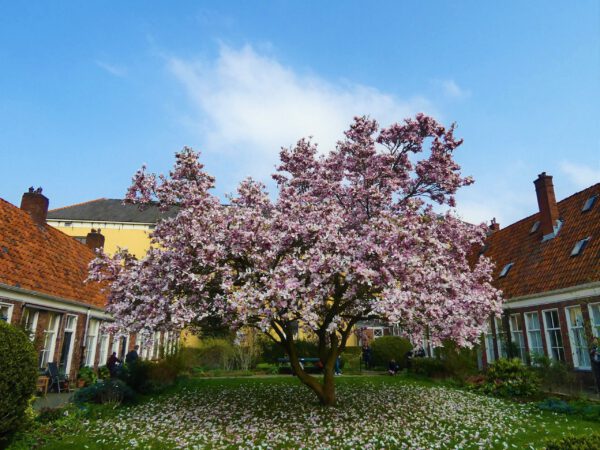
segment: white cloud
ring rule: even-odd
[[[322,150],[329,150],[340,139],[355,115],[369,115],[385,126],[421,111],[435,114],[434,108],[427,99],[417,96],[407,100],[401,100],[390,94],[368,86],[337,81],[329,81],[313,74],[300,73],[282,64],[272,57],[257,53],[250,45],[237,50],[223,45],[215,61],[191,61],[173,57],[168,59],[168,68],[183,86],[199,115],[185,121],[201,135],[208,152],[253,154],[261,157],[260,167],[271,170],[281,147],[293,145],[299,138],[312,136]]]
[[[589,186],[600,182],[600,165],[592,166],[563,161],[560,165],[561,170],[577,188],[582,189],[589,187]]]
[[[124,67],[112,64],[98,60],[93,61],[97,66],[101,68],[110,74],[119,77],[123,77],[127,75],[127,69]]]
[[[461,87],[454,80],[451,79],[447,80],[434,80],[434,84],[438,86],[446,97],[452,99],[461,99],[469,97],[471,94],[471,92]]]

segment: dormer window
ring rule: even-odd
[[[584,249],[587,245],[590,239],[590,236],[586,238],[581,240],[576,243],[571,253],[571,256],[576,256],[582,253]]]
[[[582,209],[582,212],[585,212],[591,210],[595,203],[598,196],[597,195],[593,195],[593,196],[587,199]]]
[[[515,264],[513,263],[512,262],[505,265],[500,274],[499,277],[500,278],[506,277],[509,272],[513,266]]]
[[[539,230],[540,225],[540,221],[539,220],[535,222],[530,230],[530,234],[534,233]]]

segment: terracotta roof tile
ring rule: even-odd
[[[28,213],[0,198],[0,283],[42,293],[99,307],[105,307],[107,299],[97,283],[83,283],[87,276],[88,264],[95,255],[88,247],[49,225],[39,226],[33,221]]]
[[[534,214],[492,234],[487,238],[485,254],[495,262],[494,281],[495,286],[503,291],[506,299],[565,288],[600,280],[600,182],[557,203],[563,225],[557,235],[552,239],[542,242],[542,233],[540,229],[530,234],[533,225],[538,219],[539,213]],[[590,237],[588,244],[578,256],[570,256],[575,244],[586,237]],[[582,212],[583,205],[593,194],[599,197],[592,209],[586,212]],[[506,277],[498,278],[505,265],[512,262],[514,264]]]

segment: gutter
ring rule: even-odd
[[[594,281],[594,282],[548,291],[521,296],[508,299],[503,303],[503,309],[509,309],[526,306],[532,306],[540,304],[547,304],[579,299],[584,298],[600,296],[600,281]]]

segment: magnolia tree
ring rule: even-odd
[[[383,129],[366,117],[356,118],[335,149],[321,156],[310,140],[300,140],[293,148],[282,149],[275,179],[278,190],[275,200],[269,196],[264,185],[250,179],[244,180],[225,207],[211,192],[215,180],[204,171],[196,153],[188,148],[176,154],[175,166],[168,176],[147,174],[144,167],[135,175],[125,201],[144,205],[151,202],[164,210],[178,206],[177,216],[159,221],[152,235],[153,248],[140,261],[123,251],[111,258],[103,254],[91,264],[91,279],[110,284],[108,311],[115,316],[114,327],[122,331],[148,333],[158,330],[180,329],[209,317],[219,317],[233,327],[249,326],[260,330],[283,347],[299,380],[313,390],[324,405],[335,404],[334,367],[336,358],[343,351],[356,323],[370,316],[398,324],[417,341],[426,335],[435,344],[450,338],[462,346],[470,346],[479,339],[488,316],[499,313],[500,295],[490,284],[492,264],[485,256],[469,263],[470,250],[482,244],[487,227],[466,224],[448,212],[440,215],[431,208],[434,203],[453,208],[455,191],[474,181],[461,175],[452,155],[462,141],[453,137],[454,126],[447,129],[423,114]],[[324,365],[324,376],[318,378],[306,373],[299,361],[294,331],[298,325],[317,339],[319,356]]]

